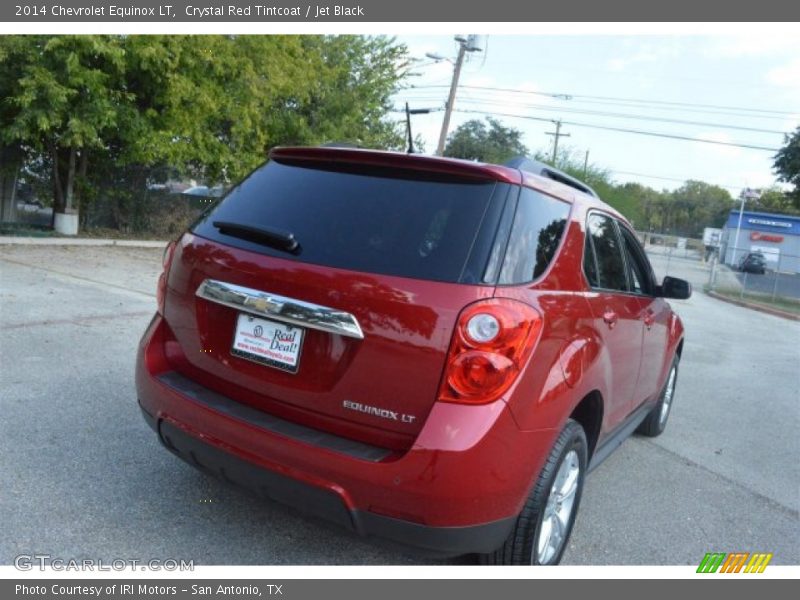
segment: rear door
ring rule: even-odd
[[[587,221],[586,247],[584,254],[584,271],[592,290],[587,296],[594,320],[594,328],[603,339],[607,381],[611,397],[606,398],[607,430],[613,429],[629,414],[635,396],[641,361],[643,326],[641,319],[641,306],[639,298],[628,293],[628,278],[623,245],[615,219],[600,212],[590,212]]]
[[[402,436],[412,440],[434,403],[456,317],[467,304],[493,295],[494,286],[480,284],[491,250],[498,221],[511,186],[491,181],[397,170],[375,169],[356,164],[296,163],[272,160],[239,185],[213,210],[199,220],[177,249],[169,276],[165,315],[181,351],[176,365],[204,384],[243,402],[317,428],[376,443]]]

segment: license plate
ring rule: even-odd
[[[297,372],[304,333],[302,328],[256,317],[245,314],[239,314],[237,321],[234,339],[231,351],[233,355],[292,373]]]

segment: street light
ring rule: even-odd
[[[735,238],[733,255],[732,259],[732,263],[734,266],[738,264],[737,257],[737,253],[739,249],[739,237],[745,203],[748,199],[758,199],[760,195],[759,191],[745,187],[740,194],[740,198],[741,202]]]

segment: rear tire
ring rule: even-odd
[[[479,557],[482,564],[501,565],[554,565],[558,564],[567,545],[579,506],[588,463],[588,445],[583,428],[571,418],[560,433],[511,533],[503,546],[494,552]]]
[[[649,437],[657,437],[665,430],[673,403],[678,370],[678,357],[676,356],[673,361],[663,388],[658,402],[637,429],[636,433]]]

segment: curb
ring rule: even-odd
[[[706,294],[711,297],[731,304],[779,317],[795,321],[800,321],[800,315],[763,305],[740,300],[733,299],[719,294],[713,291],[707,291]]]
[[[51,246],[114,246],[144,248],[164,248],[168,241],[135,240],[90,238],[19,237],[16,236],[0,236],[0,245],[28,245]]]

